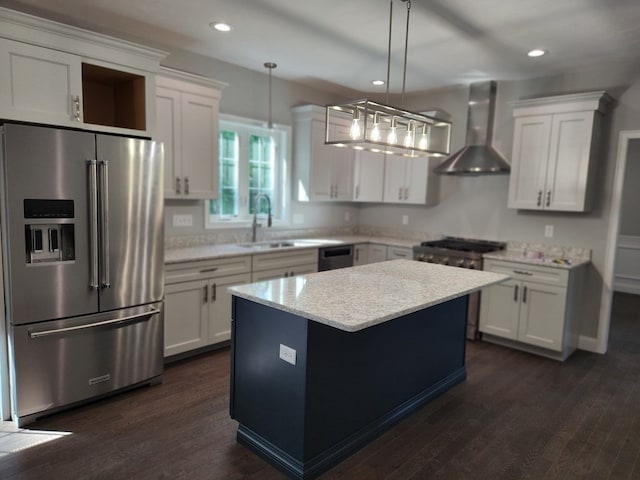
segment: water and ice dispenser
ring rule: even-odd
[[[58,200],[24,199],[24,220],[32,220],[32,223],[25,224],[26,263],[35,264],[47,262],[60,262],[71,261],[75,259],[75,244],[74,223],[69,223],[69,219],[74,219],[74,200]]]

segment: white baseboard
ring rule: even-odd
[[[580,335],[578,339],[578,349],[594,353],[598,353],[603,354],[607,352],[597,350],[597,338]]]

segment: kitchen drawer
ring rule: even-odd
[[[318,267],[317,263],[312,263],[310,264],[293,266],[288,268],[279,268],[268,270],[257,271],[252,273],[251,280],[253,282],[265,281],[275,279],[292,277],[318,272]]]
[[[251,272],[251,256],[247,255],[210,260],[193,262],[188,262],[166,265],[165,280],[165,284],[170,284],[203,279],[214,278],[231,275],[242,274]]]
[[[303,249],[305,250],[268,253],[264,254],[253,255],[252,260],[252,271],[260,271],[274,269],[280,269],[285,270],[289,267],[308,264],[317,264],[318,260],[318,249]]]
[[[400,259],[404,259],[413,260],[413,253],[412,248],[406,247],[387,246],[387,260]]]
[[[542,283],[550,285],[567,286],[570,270],[518,262],[510,262],[485,259],[483,270],[510,275],[513,279],[534,282]]]

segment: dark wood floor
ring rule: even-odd
[[[468,380],[429,404],[321,477],[325,480],[352,479],[383,480],[464,479],[639,479],[640,471],[640,297],[616,293],[609,354],[603,356],[579,351],[563,364],[485,343],[469,343],[467,355]],[[0,479],[28,479],[244,479],[277,480],[283,476],[235,441],[236,424],[228,416],[229,354],[227,349],[168,366],[161,386],[140,389],[42,419],[29,427],[35,430],[67,431],[73,433],[50,442],[0,457]]]

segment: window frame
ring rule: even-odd
[[[219,133],[225,130],[225,126],[233,125],[240,134],[247,136],[246,145],[242,145],[242,138],[239,144],[239,153],[241,162],[244,161],[244,165],[239,167],[239,184],[238,193],[240,198],[239,215],[224,217],[210,213],[210,199],[204,202],[205,229],[222,228],[236,228],[250,225],[253,218],[253,213],[249,211],[249,170],[248,153],[249,149],[248,138],[251,133],[262,135],[268,131],[266,122],[228,114],[221,114],[219,120]],[[271,200],[273,226],[287,226],[291,224],[290,216],[291,206],[292,138],[290,125],[274,124],[273,129],[281,138],[277,145],[279,159],[274,186],[276,193]],[[267,214],[258,214],[258,219],[266,221]],[[220,159],[218,154],[218,169]],[[219,184],[217,188],[219,194]]]

